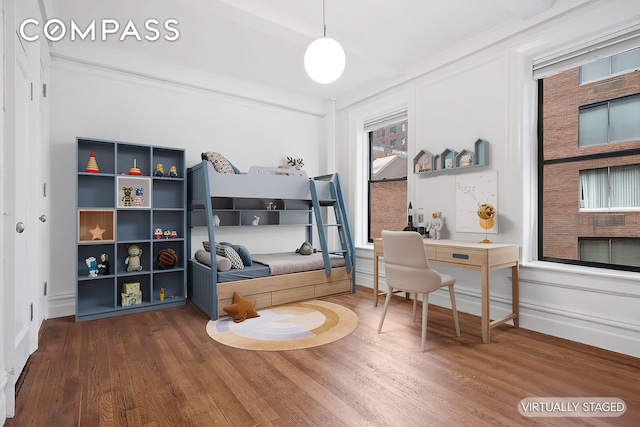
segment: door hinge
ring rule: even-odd
[[[47,84],[45,83],[43,83],[43,97],[46,98],[47,96]]]
[[[43,183],[43,197],[47,198],[47,184],[45,183]]]
[[[31,303],[30,306],[30,321],[33,321],[34,316],[34,312],[33,303]]]
[[[30,97],[31,99],[29,100],[33,101],[34,90],[34,86],[32,81],[30,84]]]
[[[48,283],[46,280],[44,283],[44,296],[47,296],[47,291]]]

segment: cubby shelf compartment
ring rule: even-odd
[[[77,204],[76,285],[76,321],[83,321],[185,304],[186,286],[186,184],[185,153],[183,149],[160,147],[87,138],[77,138],[76,200]],[[138,305],[122,306],[121,292],[123,283],[140,282],[143,301]],[[178,263],[174,268],[162,270],[156,260],[157,252],[163,248],[172,248],[178,256]],[[130,245],[138,245],[142,250],[141,262],[142,270],[129,272],[124,262],[128,255],[127,251]],[[102,254],[109,262],[110,272],[106,275],[104,269],[100,269],[97,277],[89,275],[86,259],[93,257],[99,265]],[[151,176],[157,163],[163,163],[167,174],[171,166],[176,166],[177,177],[161,176]],[[156,240],[153,233],[156,228],[177,232],[175,238]],[[131,206],[125,206],[122,190],[124,186],[133,188],[131,195]],[[89,230],[97,226],[106,231],[102,234],[103,240],[94,240]],[[94,154],[98,171],[85,171],[91,154]],[[160,301],[159,294],[161,286],[174,298]],[[142,188],[142,199],[136,200],[136,188]]]
[[[213,214],[218,216],[219,221],[219,226],[223,227],[234,226],[253,226],[255,217],[259,217],[258,226],[287,225],[311,225],[311,210],[310,201],[300,200],[272,199],[246,198],[212,197],[212,202]]]
[[[428,175],[448,171],[456,172],[465,169],[488,165],[488,150],[489,142],[480,138],[475,141],[473,149],[464,149],[458,152],[449,148],[438,154],[433,154],[427,150],[420,150],[414,158],[413,164],[414,168],[414,173]]]

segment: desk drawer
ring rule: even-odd
[[[445,247],[436,247],[436,259],[440,261],[460,264],[480,266],[486,265],[487,259],[487,252],[481,249]]]

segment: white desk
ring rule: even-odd
[[[424,242],[430,264],[434,264],[481,271],[482,338],[484,343],[490,343],[490,329],[513,319],[514,327],[519,327],[519,247],[515,244],[484,243],[450,240],[437,240],[425,239]],[[489,271],[508,267],[512,268],[512,313],[500,319],[490,321],[490,292]],[[378,267],[379,257],[383,256],[382,238],[374,239],[374,306],[377,306],[379,296],[386,293],[378,292]]]

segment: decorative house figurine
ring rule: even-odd
[[[134,200],[134,198],[131,194],[133,191],[133,187],[122,187],[122,191],[124,192],[124,195],[121,200],[122,200],[125,207],[131,207]]]
[[[91,153],[86,167],[85,172],[94,173],[99,173],[99,169],[96,161],[94,153]]]
[[[141,171],[138,167],[137,169],[137,161],[138,160],[134,159],[134,165],[129,171],[129,175],[139,176],[142,175]]]
[[[164,176],[164,173],[163,164],[159,163],[156,166],[154,174],[156,176]]]
[[[98,270],[99,272],[96,262],[96,258],[92,256],[88,257],[85,261],[87,265],[88,269],[88,276],[91,277],[97,277],[98,275]]]
[[[142,188],[135,188],[135,198],[134,196],[135,201],[135,205],[140,207],[143,206],[143,197],[144,189]]]
[[[258,226],[260,218],[259,216],[254,216],[254,220],[253,220],[251,225],[254,226]]]
[[[161,239],[163,235],[163,231],[162,228],[156,228],[154,232],[154,235],[155,239]]]
[[[108,260],[108,255],[104,253],[100,255],[101,263],[96,266],[100,269],[101,274],[105,275],[109,275],[110,273],[110,264]]]
[[[169,177],[178,177],[177,169],[176,166],[171,166],[169,170]]]

